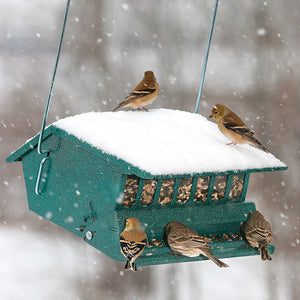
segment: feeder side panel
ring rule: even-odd
[[[119,193],[119,184],[121,175],[114,172],[113,168],[107,161],[103,160],[79,147],[76,147],[65,139],[53,135],[43,142],[43,149],[51,149],[50,158],[46,162],[43,171],[41,183],[40,187],[41,195],[36,195],[34,191],[38,168],[41,158],[37,153],[35,149],[23,157],[23,166],[30,209],[45,218],[75,234],[83,238],[92,227],[96,233],[92,241],[96,244],[96,248],[106,253],[119,251],[119,236],[118,232],[112,230],[109,234],[105,234],[106,230],[116,227],[116,215],[114,209],[116,199]],[[101,238],[101,243],[96,240]]]

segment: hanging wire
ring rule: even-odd
[[[37,151],[39,155],[44,154],[50,152],[50,150],[42,150],[41,147],[41,143],[43,138],[43,134],[45,129],[48,113],[50,104],[52,98],[54,82],[56,77],[56,74],[60,56],[61,48],[65,30],[68,13],[69,10],[70,0],[67,0],[67,3],[64,15],[63,23],[60,37],[57,51],[56,60],[55,64],[52,78],[49,92],[44,114],[43,117],[38,144]]]
[[[47,154],[47,156],[42,158],[39,168],[36,181],[35,188],[35,192],[38,196],[39,195],[41,194],[40,189],[40,184],[42,172],[45,163],[49,158],[50,153],[50,149],[44,150],[41,149],[41,145],[46,124],[49,108],[52,97],[53,92],[53,88],[56,76],[57,69],[59,61],[61,50],[66,24],[69,8],[70,4],[70,0],[67,0],[64,16],[62,28],[59,41],[56,57],[56,61],[55,64],[49,92],[47,101],[44,113],[38,142],[37,151],[39,155]]]
[[[209,33],[206,51],[202,72],[200,85],[198,93],[196,105],[195,109],[195,113],[198,113],[199,109],[200,102],[202,94],[203,87],[206,70],[208,59],[208,58],[210,47],[212,36],[213,31],[215,22],[218,5],[219,0],[216,0],[215,4],[214,11],[211,23],[210,31]]]

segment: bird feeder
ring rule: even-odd
[[[245,202],[250,173],[282,170],[287,169],[286,165],[272,155],[248,145],[225,145],[228,141],[218,130],[216,125],[200,115],[170,109],[160,109],[147,112],[124,112],[87,113],[59,120],[46,128],[43,138],[43,145],[52,152],[43,155],[46,159],[41,171],[40,162],[42,157],[37,153],[38,136],[34,137],[7,158],[7,162],[22,161],[29,206],[30,210],[80,237],[86,242],[115,260],[126,262],[120,250],[119,236],[125,225],[125,218],[133,217],[139,220],[147,235],[149,244],[136,262],[138,266],[205,260],[204,256],[193,258],[169,254],[170,250],[163,240],[164,228],[170,221],[179,221],[194,229],[207,240],[213,248],[212,253],[219,258],[237,257],[260,254],[258,250],[246,247],[240,232],[240,223],[247,220],[249,213],[256,210],[254,202]],[[272,255],[274,247],[270,244],[269,248]]]
[[[226,138],[220,134],[215,125],[199,115],[185,112],[160,109],[147,112],[89,113],[60,120],[45,129],[69,8],[70,0],[67,1],[66,7],[51,84],[40,133],[8,157],[7,162],[22,161],[29,205],[29,209],[82,238],[88,243],[117,261],[126,261],[120,250],[120,234],[124,228],[126,218],[133,217],[138,219],[146,232],[149,243],[136,262],[137,266],[184,262],[208,259],[203,256],[193,258],[171,255],[164,241],[164,228],[170,221],[179,221],[196,230],[213,247],[212,254],[219,258],[246,256],[259,254],[258,250],[246,247],[240,232],[240,223],[247,220],[249,213],[256,210],[254,202],[245,202],[250,173],[254,172],[275,171],[287,169],[286,165],[272,155],[247,145],[239,146],[228,146]],[[195,111],[198,112],[202,91],[211,40],[218,4],[216,0],[208,40]],[[269,245],[270,254],[274,251],[273,245]],[[41,150],[41,143],[49,150]]]

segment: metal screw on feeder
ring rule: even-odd
[[[85,235],[85,238],[88,240],[92,240],[93,238],[93,233],[91,231],[87,231]]]

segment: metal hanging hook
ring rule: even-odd
[[[216,16],[218,5],[219,0],[216,0],[214,10],[209,33],[206,51],[205,57],[203,65],[202,73],[201,78],[200,85],[198,93],[196,105],[195,109],[195,113],[198,113],[199,109],[200,102],[202,94],[203,87],[206,70],[208,59],[209,52],[210,48],[211,41],[214,27]]]
[[[69,8],[70,4],[70,0],[67,0],[62,27],[56,56],[56,60],[55,64],[49,92],[47,101],[43,117],[41,128],[39,135],[39,138],[37,147],[37,151],[39,155],[47,154],[48,155],[41,160],[36,181],[35,189],[35,193],[38,195],[42,194],[39,190],[39,186],[41,178],[41,174],[43,169],[43,166],[46,160],[49,159],[50,149],[46,149],[46,150],[41,149],[41,145],[43,138],[44,130],[45,130],[48,113],[53,93],[53,88],[56,76],[57,69],[59,61],[61,50],[64,35],[66,24]]]
[[[42,172],[44,165],[44,164],[49,158],[49,156],[50,152],[49,151],[46,157],[45,157],[41,160],[39,168],[36,182],[35,187],[35,191],[36,195],[40,195],[41,193],[40,188],[40,184]]]

